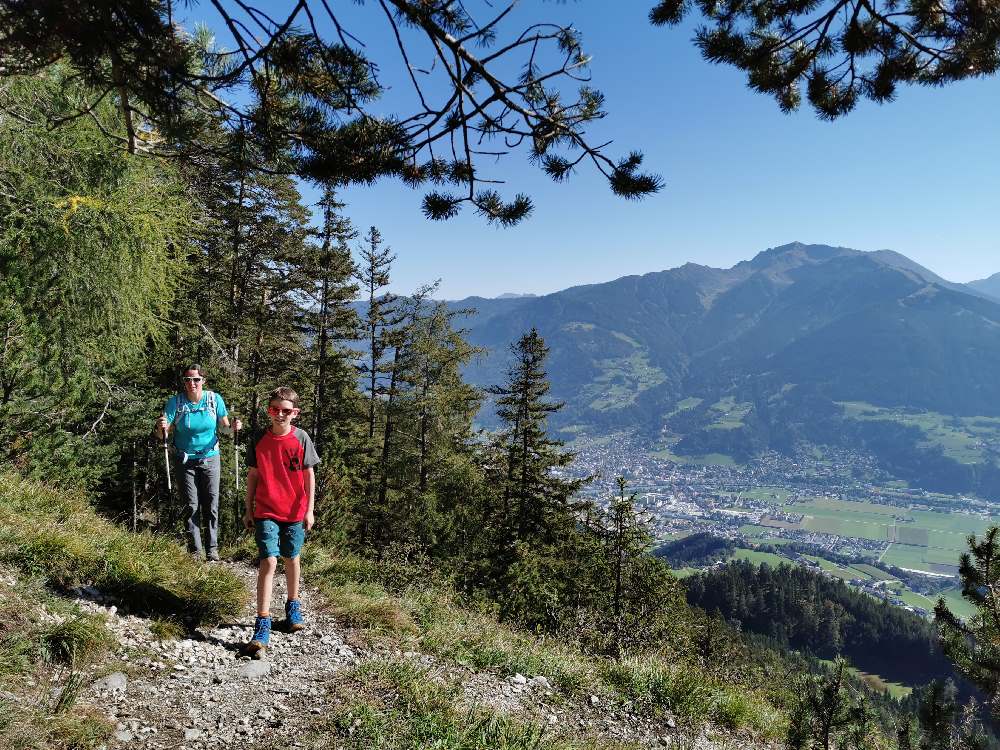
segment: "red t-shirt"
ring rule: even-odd
[[[294,428],[284,436],[276,436],[269,430],[265,430],[255,438],[248,450],[247,465],[257,469],[258,477],[254,499],[254,518],[259,519],[267,518],[283,522],[297,522],[303,520],[308,509],[308,497],[305,484],[305,471],[318,464],[320,460],[307,433],[299,428]]]

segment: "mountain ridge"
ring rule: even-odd
[[[604,431],[634,427],[653,439],[665,432],[696,437],[698,446],[731,447],[742,439],[745,455],[768,447],[789,446],[823,430],[804,405],[817,398],[827,405],[820,411],[841,413],[840,402],[869,403],[880,408],[914,409],[961,417],[1000,417],[1000,386],[991,375],[1000,368],[1000,302],[966,285],[951,283],[895,251],[865,251],[795,242],[770,248],[725,270],[692,264],[575,287],[534,298],[491,303],[484,317],[466,320],[470,341],[491,354],[468,369],[470,380],[479,385],[499,384],[505,376],[507,346],[532,327],[537,328],[551,349],[548,365],[553,398],[567,402],[554,425]],[[677,429],[676,405],[689,397],[710,404],[727,398],[747,405],[742,423],[712,421],[705,409],[683,418],[692,423]],[[459,300],[452,308],[476,306]]]

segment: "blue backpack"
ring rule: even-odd
[[[204,407],[199,404],[192,404],[183,393],[179,392],[175,395],[176,410],[172,425],[174,426],[173,434],[176,435],[176,427],[181,417],[185,415],[199,412],[206,408],[213,418],[213,422],[217,420],[216,394],[213,391],[209,390],[204,392],[206,397]],[[218,444],[218,435],[216,435],[216,447]]]

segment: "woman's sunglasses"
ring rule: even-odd
[[[195,383],[202,382],[203,378],[196,376],[183,376],[182,379],[185,382]]]

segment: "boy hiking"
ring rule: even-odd
[[[284,562],[288,597],[285,607],[285,622],[289,632],[297,632],[305,626],[298,596],[301,548],[306,534],[313,526],[315,480],[313,468],[320,461],[310,438],[305,431],[292,425],[292,419],[299,414],[297,393],[289,387],[280,387],[270,393],[268,399],[269,428],[256,435],[249,448],[247,456],[248,472],[244,526],[254,530],[259,553],[259,566],[257,584],[257,615],[252,639],[245,651],[255,658],[261,658],[269,644],[272,623],[270,612],[273,579],[279,554]]]

